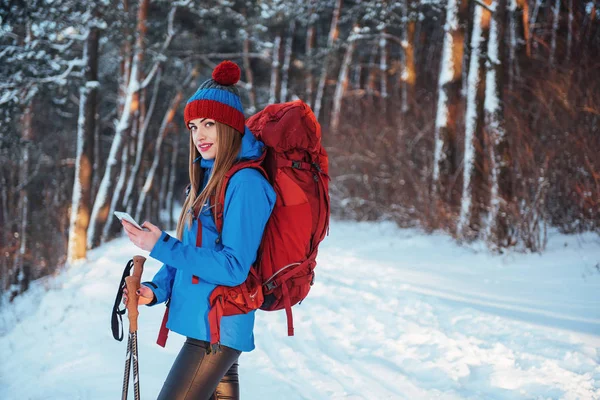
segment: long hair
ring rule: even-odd
[[[217,136],[216,140],[217,150],[211,175],[205,187],[199,195],[197,194],[203,182],[203,171],[199,163],[194,163],[194,161],[200,154],[194,143],[192,135],[190,131],[189,149],[189,175],[191,187],[183,206],[177,225],[177,237],[182,241],[184,225],[187,219],[189,229],[192,223],[192,216],[193,210],[201,210],[204,204],[208,201],[210,196],[215,194],[220,193],[225,175],[231,167],[235,164],[237,156],[241,148],[242,136],[240,132],[229,126],[216,121]]]

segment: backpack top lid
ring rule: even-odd
[[[254,115],[247,120],[247,125],[254,135],[268,147],[272,148],[277,152],[283,153],[291,150],[298,149],[306,150],[316,156],[321,150],[321,129],[312,111],[309,106],[300,100],[292,102],[268,105],[265,109]]]

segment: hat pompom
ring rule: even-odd
[[[212,77],[218,84],[226,86],[230,86],[236,84],[239,80],[241,75],[241,71],[238,65],[233,62],[227,60],[222,62],[213,70]]]

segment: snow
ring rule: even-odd
[[[16,91],[6,90],[5,90],[0,97],[0,105],[3,104],[10,102],[10,101],[15,100],[16,102],[17,98]]]
[[[286,337],[285,313],[258,312],[255,333],[257,349],[240,357],[240,379],[243,398],[259,399],[600,399],[600,275],[597,265],[600,260],[600,241],[596,235],[567,236],[551,232],[547,249],[543,255],[510,253],[492,257],[481,241],[463,248],[443,234],[427,235],[417,230],[400,230],[390,223],[360,223],[332,221],[330,232],[319,251],[316,282],[307,299],[293,309],[296,337]],[[89,261],[76,263],[57,276],[34,282],[31,290],[0,313],[0,399],[115,399],[121,394],[126,342],[115,342],[110,331],[110,313],[122,271],[128,259],[135,254],[148,255],[122,237],[89,252]],[[166,349],[154,344],[165,307],[141,308],[139,339],[141,398],[155,398],[185,338],[171,332]],[[144,275],[148,280],[159,269],[159,262],[148,258]]]

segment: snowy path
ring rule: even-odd
[[[480,249],[459,247],[443,235],[425,235],[413,230],[399,230],[388,224],[334,223],[320,253],[317,280],[308,299],[294,310],[296,337],[286,337],[285,313],[258,313],[255,333],[257,350],[240,358],[241,385],[244,399],[600,399],[600,275],[595,266],[600,260],[600,240],[591,234],[578,237],[553,236],[547,252],[543,256],[514,254],[494,258]],[[110,331],[110,311],[122,269],[129,256],[140,253],[125,239],[118,239],[91,253],[89,262],[38,285],[11,308],[0,313],[0,399],[115,399],[120,393],[126,343],[113,341]],[[172,332],[165,350],[154,344],[164,307],[144,308],[140,316],[140,374],[142,399],[154,399],[184,339]],[[145,275],[150,278],[160,265],[148,258]]]

